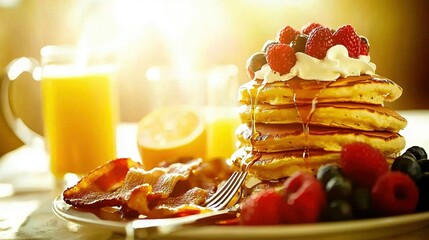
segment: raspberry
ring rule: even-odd
[[[305,47],[305,53],[309,55],[319,59],[323,59],[326,55],[327,50],[334,45],[333,43],[332,34],[330,30],[330,29],[321,26],[316,28],[310,33],[310,34]]]
[[[293,28],[289,26],[286,26],[285,28],[280,31],[278,37],[278,41],[281,43],[288,44],[295,40],[296,36],[300,35],[299,34],[299,31],[298,31]]]
[[[284,182],[284,200],[280,207],[281,214],[282,214],[281,218],[283,223],[289,223],[293,224],[298,223],[311,223],[315,222],[319,219],[326,204],[326,196],[322,184],[311,174],[303,172],[297,172]]]
[[[356,184],[359,186],[370,188],[373,186],[378,177],[382,175],[388,171],[388,164],[384,156],[380,151],[365,143],[356,142],[356,143],[347,144],[342,147],[341,155],[340,160],[340,165],[345,176],[349,178]]]
[[[372,207],[379,215],[386,216],[405,214],[414,212],[416,208],[419,197],[419,194],[417,186],[409,176],[403,173],[399,172],[388,172],[379,178],[372,189]]]
[[[303,27],[302,29],[302,33],[309,35],[311,32],[311,31],[320,26],[322,26],[321,24],[317,23],[312,23],[308,25]]]
[[[267,61],[272,70],[276,71],[277,72],[281,75],[288,73],[290,70],[295,64],[297,59],[296,58],[294,50],[289,45],[279,43],[281,44],[274,44],[269,47],[267,51]]]
[[[335,31],[332,37],[334,42],[334,45],[343,45],[347,48],[349,57],[356,58],[358,58],[360,54],[360,50],[361,40],[359,36],[356,33],[354,29],[351,25],[346,25],[341,27]]]
[[[257,193],[248,198],[243,202],[241,206],[240,217],[240,224],[245,225],[272,225],[280,223],[280,212],[279,210],[282,199],[281,195],[272,188]]]
[[[367,39],[363,37],[361,37],[360,40],[360,55],[363,55],[368,56],[369,54],[369,45]]]

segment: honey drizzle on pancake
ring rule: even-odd
[[[265,86],[267,84],[263,83],[257,88],[256,93],[254,98],[252,94],[251,93],[251,87],[246,87],[246,91],[248,92],[250,100],[250,104],[251,110],[250,108],[251,123],[250,121],[251,132],[250,141],[251,145],[251,149],[242,161],[241,171],[247,171],[256,161],[260,159],[262,155],[254,148],[256,139],[260,136],[260,134],[256,128],[256,113],[255,109],[258,103],[258,98],[259,94]]]
[[[302,155],[306,168],[310,166],[309,161],[311,157],[310,152],[309,145],[309,133],[310,129],[311,118],[313,114],[316,109],[318,101],[318,97],[322,91],[332,83],[331,81],[318,81],[314,80],[310,81],[306,81],[299,79],[292,79],[284,83],[293,91],[293,100],[298,116],[300,117],[304,135],[305,139],[304,138],[305,146]],[[309,98],[312,101],[308,101]]]

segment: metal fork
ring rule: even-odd
[[[207,198],[206,202],[202,205],[215,211],[199,214],[176,218],[160,219],[147,219],[135,220],[129,223],[126,228],[127,239],[148,239],[170,233],[180,228],[190,224],[194,224],[203,221],[209,222],[217,218],[222,218],[232,214],[236,215],[234,209],[224,209],[236,194],[241,187],[247,175],[247,172],[241,172],[235,171],[225,183],[208,199]]]

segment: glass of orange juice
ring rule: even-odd
[[[41,65],[35,59],[21,58],[11,63],[8,68],[9,79],[14,80],[23,71],[31,71],[35,80],[41,80],[44,135],[42,138],[45,142],[50,158],[51,171],[58,183],[63,184],[64,177],[68,175],[81,175],[86,174],[100,165],[116,157],[116,137],[117,111],[117,102],[113,77],[115,70],[112,54],[102,51],[96,51],[69,46],[47,46],[41,49]],[[37,137],[34,132],[25,128],[19,118],[13,115],[11,111],[4,107],[8,120],[17,135],[25,143],[31,144],[32,140]],[[7,94],[8,90],[3,88],[3,92]]]
[[[237,110],[238,78],[237,79],[238,69],[236,65],[223,65],[219,66],[213,67],[208,71],[207,78],[207,83],[206,87],[207,93],[206,117],[207,127],[207,152],[206,157],[208,160],[219,157],[226,158],[230,158],[236,147],[236,143],[237,139],[235,133],[236,129],[240,123]]]

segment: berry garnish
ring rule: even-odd
[[[420,159],[422,160],[418,160],[417,163],[420,167],[422,173],[429,173],[429,160],[427,159]]]
[[[280,214],[279,207],[282,200],[282,196],[277,192],[273,189],[268,189],[252,195],[248,198],[241,204],[240,219],[240,224],[245,225],[272,225],[280,223]]]
[[[369,45],[368,40],[364,37],[360,37],[360,51],[359,55],[363,55],[368,56],[369,54]]]
[[[323,209],[324,209],[326,202],[326,195],[320,182],[311,174],[303,172],[296,172],[284,182],[284,188],[283,197],[284,202],[281,206],[282,221],[285,223],[311,223],[316,222],[319,218]]]
[[[339,44],[344,46],[347,48],[349,57],[356,58],[358,58],[360,54],[360,50],[361,40],[359,36],[356,33],[354,29],[351,25],[345,25],[336,30],[332,37],[333,39],[334,45],[338,45]]]
[[[324,219],[328,221],[337,221],[348,220],[352,219],[353,215],[352,207],[351,206],[349,202],[344,200],[334,200],[329,203],[324,213]]]
[[[353,190],[351,181],[350,181],[342,176],[336,176],[328,181],[325,187],[326,194],[328,199],[330,200],[337,199],[348,199],[351,195]]]
[[[338,176],[342,176],[342,172],[339,166],[335,164],[328,164],[321,166],[318,170],[317,175],[317,179],[324,185],[326,185],[328,181],[334,177]]]
[[[308,35],[312,32],[311,31],[320,26],[322,26],[321,24],[317,23],[312,23],[308,25],[303,27],[302,29],[302,33]]]
[[[428,156],[427,155],[426,150],[425,152],[424,148],[417,146],[413,146],[409,148],[405,151],[408,152],[414,155],[417,160],[423,159],[427,159]]]
[[[267,61],[272,70],[277,72],[281,75],[288,73],[290,70],[295,64],[297,60],[294,51],[289,45],[279,43],[281,44],[275,44],[269,47],[267,53]]]
[[[260,52],[253,54],[249,59],[247,63],[247,68],[249,75],[253,80],[254,77],[254,73],[259,70],[261,69],[261,67],[267,63],[267,61],[264,53]]]
[[[418,186],[419,192],[419,199],[417,207],[418,212],[419,211],[428,211],[429,209],[429,173],[425,172],[420,179],[420,180],[417,186]]]
[[[309,55],[319,59],[323,59],[326,55],[327,50],[334,45],[334,43],[332,37],[332,32],[327,28],[320,26],[311,31],[311,32],[308,38],[305,48],[305,53]]]
[[[415,182],[419,181],[422,175],[421,169],[419,165],[413,157],[406,155],[401,155],[395,159],[391,166],[391,171],[399,171],[404,173],[411,177]]]
[[[378,178],[372,190],[372,207],[379,215],[386,216],[405,214],[411,213],[415,211],[419,196],[418,188],[412,179],[407,175],[401,172],[387,172],[387,173]]]
[[[370,190],[366,188],[359,187],[354,189],[351,200],[354,216],[359,218],[363,218],[371,216],[372,211],[371,210],[371,192]]]
[[[300,34],[294,39],[296,40],[292,41],[291,45],[295,52],[303,52],[305,51],[305,47],[308,37],[308,36],[304,34]]]
[[[287,26],[284,28],[279,32],[278,39],[279,42],[284,44],[288,44],[292,42],[296,37],[297,36],[299,35],[299,31],[298,31],[293,28],[289,26]]]
[[[388,164],[384,156],[380,151],[365,143],[356,142],[356,143],[347,144],[343,146],[341,153],[340,161],[340,165],[345,176],[349,178],[357,185],[360,186],[370,188],[374,185],[378,177],[382,175],[388,171]]]
[[[269,47],[270,47],[275,44],[278,44],[279,42],[271,40],[267,40],[269,41],[266,41],[262,48],[262,51],[265,53],[267,53]]]

